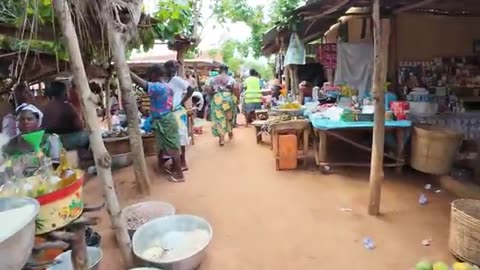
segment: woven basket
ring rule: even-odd
[[[463,134],[444,128],[426,125],[419,125],[414,127],[412,138],[411,151],[411,166],[415,169],[422,172],[431,174],[440,175],[447,174],[450,170],[458,150],[463,139]]]
[[[450,232],[449,243],[449,247],[454,256],[462,260],[476,265],[480,265],[480,200],[464,199],[458,199],[453,202],[451,208]]]

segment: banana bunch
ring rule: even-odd
[[[347,85],[344,85],[340,87],[340,92],[341,96],[350,97],[357,94],[357,90]]]
[[[290,102],[282,104],[278,107],[280,107],[280,109],[300,109],[301,107],[302,106],[298,103],[294,102]]]

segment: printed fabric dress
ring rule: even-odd
[[[157,149],[164,154],[180,150],[180,141],[178,129],[178,124],[174,115],[172,112],[173,102],[173,93],[170,87],[166,84],[158,82],[148,82],[148,93],[151,99],[150,108],[152,120],[152,128],[156,137]]]
[[[228,88],[234,85],[235,81],[230,77],[220,74],[222,75],[218,75],[212,79],[212,86],[215,92],[212,99],[211,104],[211,112],[212,130],[212,134],[216,137],[221,137],[228,133],[232,132],[233,126],[233,120],[236,114],[236,98]]]

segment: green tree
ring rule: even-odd
[[[218,55],[219,51],[218,49],[214,48],[210,49],[207,52],[207,53],[210,58],[214,58]]]
[[[293,30],[295,30],[300,18],[294,12],[297,7],[304,1],[301,0],[275,0],[272,4],[272,8],[270,14],[271,21],[270,22],[271,26],[275,25],[280,28],[287,28]]]
[[[243,45],[245,54],[252,53],[255,57],[259,57],[261,53],[262,40],[263,34],[267,29],[268,26],[264,20],[264,7],[260,5],[253,7],[249,5],[246,0],[215,0],[212,6],[213,14],[217,20],[221,23],[229,21],[234,22],[244,22],[251,28],[251,36],[247,42],[247,46]]]

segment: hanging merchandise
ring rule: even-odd
[[[335,85],[348,85],[354,89],[358,89],[358,96],[359,100],[363,100],[363,99],[371,89],[372,85],[373,67],[373,63],[374,53],[372,44],[360,43],[347,43],[339,42],[337,45],[337,67],[335,75]]]
[[[294,32],[290,37],[290,41],[286,52],[284,62],[284,66],[293,65],[304,65],[305,63],[305,48],[303,43],[300,39],[298,35]]]
[[[323,44],[318,48],[317,53],[317,60],[325,67],[323,68],[331,69],[336,69],[337,47],[336,43],[325,43],[327,44]]]

